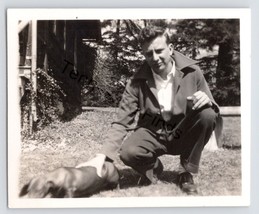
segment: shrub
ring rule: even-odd
[[[25,92],[21,100],[20,106],[21,108],[22,136],[25,137],[30,135],[30,129],[40,129],[48,124],[54,120],[58,119],[62,115],[64,110],[63,105],[63,101],[66,95],[60,87],[60,83],[55,80],[54,78],[49,75],[45,71],[41,69],[36,69],[37,81],[37,89],[35,94],[32,84],[30,80],[27,81],[25,85]],[[34,122],[33,127],[31,127],[29,118],[31,113],[32,102],[35,102],[37,111],[37,118]]]

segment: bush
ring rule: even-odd
[[[42,69],[36,69],[37,81],[37,89],[36,94],[33,90],[32,83],[28,79],[25,85],[25,92],[21,100],[20,104],[21,108],[22,136],[24,137],[30,135],[30,123],[29,119],[31,111],[32,102],[35,102],[37,111],[37,119],[38,120],[34,121],[33,129],[40,129],[56,119],[60,118],[64,111],[63,105],[63,101],[66,96],[60,87],[58,82],[54,78],[49,75]]]
[[[100,47],[97,55],[95,60],[95,64],[92,72],[93,74],[90,82],[86,82],[82,87],[83,104],[90,106],[105,107],[117,107],[119,103],[127,81],[130,76],[131,76],[135,70],[133,66],[138,67],[138,61],[134,61],[131,63],[127,63],[119,58],[115,58],[113,54],[110,54],[111,52],[110,48],[106,48]]]

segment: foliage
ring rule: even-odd
[[[87,85],[83,89],[87,95],[88,105],[95,106],[117,106],[120,100],[127,81],[139,67],[143,60],[138,44],[136,35],[139,31],[139,26],[131,20],[107,20],[103,22],[103,28],[110,26],[103,34],[103,40],[98,45],[98,53],[95,60],[95,65],[92,72],[93,74],[92,78],[93,80],[90,85],[91,89]],[[89,89],[93,92],[88,93]]]
[[[94,69],[93,76],[94,88],[93,93],[94,97],[93,101],[98,102],[96,103],[92,102],[92,105],[98,104],[104,106],[117,106],[121,98],[121,93],[124,89],[125,79],[123,79],[123,75],[117,75],[117,71],[121,69],[123,65],[115,63],[115,62],[107,53],[107,57],[102,57],[104,58],[98,57],[96,59],[96,65]]]
[[[176,33],[172,39],[175,49],[189,56],[194,59],[198,59],[214,96],[219,105],[233,106],[240,105],[240,54],[239,23],[239,19],[189,19],[187,20],[179,20],[171,27],[175,27]],[[200,55],[202,50],[207,51],[206,55]],[[215,49],[217,50],[215,54]]]
[[[44,71],[41,69],[36,69],[37,81],[37,89],[35,94],[33,87],[30,81],[27,81],[25,88],[25,93],[22,98],[21,107],[22,116],[21,120],[23,124],[21,125],[24,127],[22,133],[23,137],[28,136],[29,134],[29,115],[31,108],[32,102],[36,103],[37,115],[37,120],[33,127],[39,129],[40,129],[56,119],[60,118],[63,113],[63,101],[66,96],[60,87],[58,82]]]
[[[38,115],[41,119],[41,121],[39,121],[39,126],[43,125],[43,126],[56,119],[57,119],[58,116],[62,115],[62,106],[60,106],[66,95],[63,91],[59,85],[60,83],[57,82],[54,78],[49,75],[44,71],[38,68],[37,73],[37,78],[38,82],[37,87],[37,93],[36,102],[38,111]]]

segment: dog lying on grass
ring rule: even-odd
[[[59,168],[45,175],[31,179],[31,180],[28,184],[24,185],[20,192],[19,196],[25,198],[67,198],[84,197],[88,197],[104,189],[110,189],[118,187],[119,177],[118,171],[113,164],[106,161],[102,169],[102,177],[99,177],[96,172],[96,168],[91,166],[87,166],[78,168],[72,167],[65,167]]]

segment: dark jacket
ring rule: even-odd
[[[188,107],[186,98],[192,95],[199,90],[205,92],[213,102],[212,108],[214,109],[216,113],[219,113],[219,107],[215,102],[208,87],[207,83],[201,71],[197,65],[197,61],[188,58],[176,51],[174,51],[173,58],[175,62],[176,70],[173,80],[173,89],[172,110],[165,116],[161,112],[157,97],[157,90],[155,86],[155,83],[151,69],[146,62],[144,63],[137,73],[128,81],[120,103],[117,121],[112,123],[112,126],[108,132],[107,136],[106,136],[102,153],[111,159],[114,160],[117,154],[121,144],[128,131],[132,129],[132,125],[135,124],[135,117],[138,111],[139,113],[137,123],[135,128],[144,127],[156,133],[162,133],[165,131],[165,127],[169,127],[173,128],[184,118],[190,107]]]

